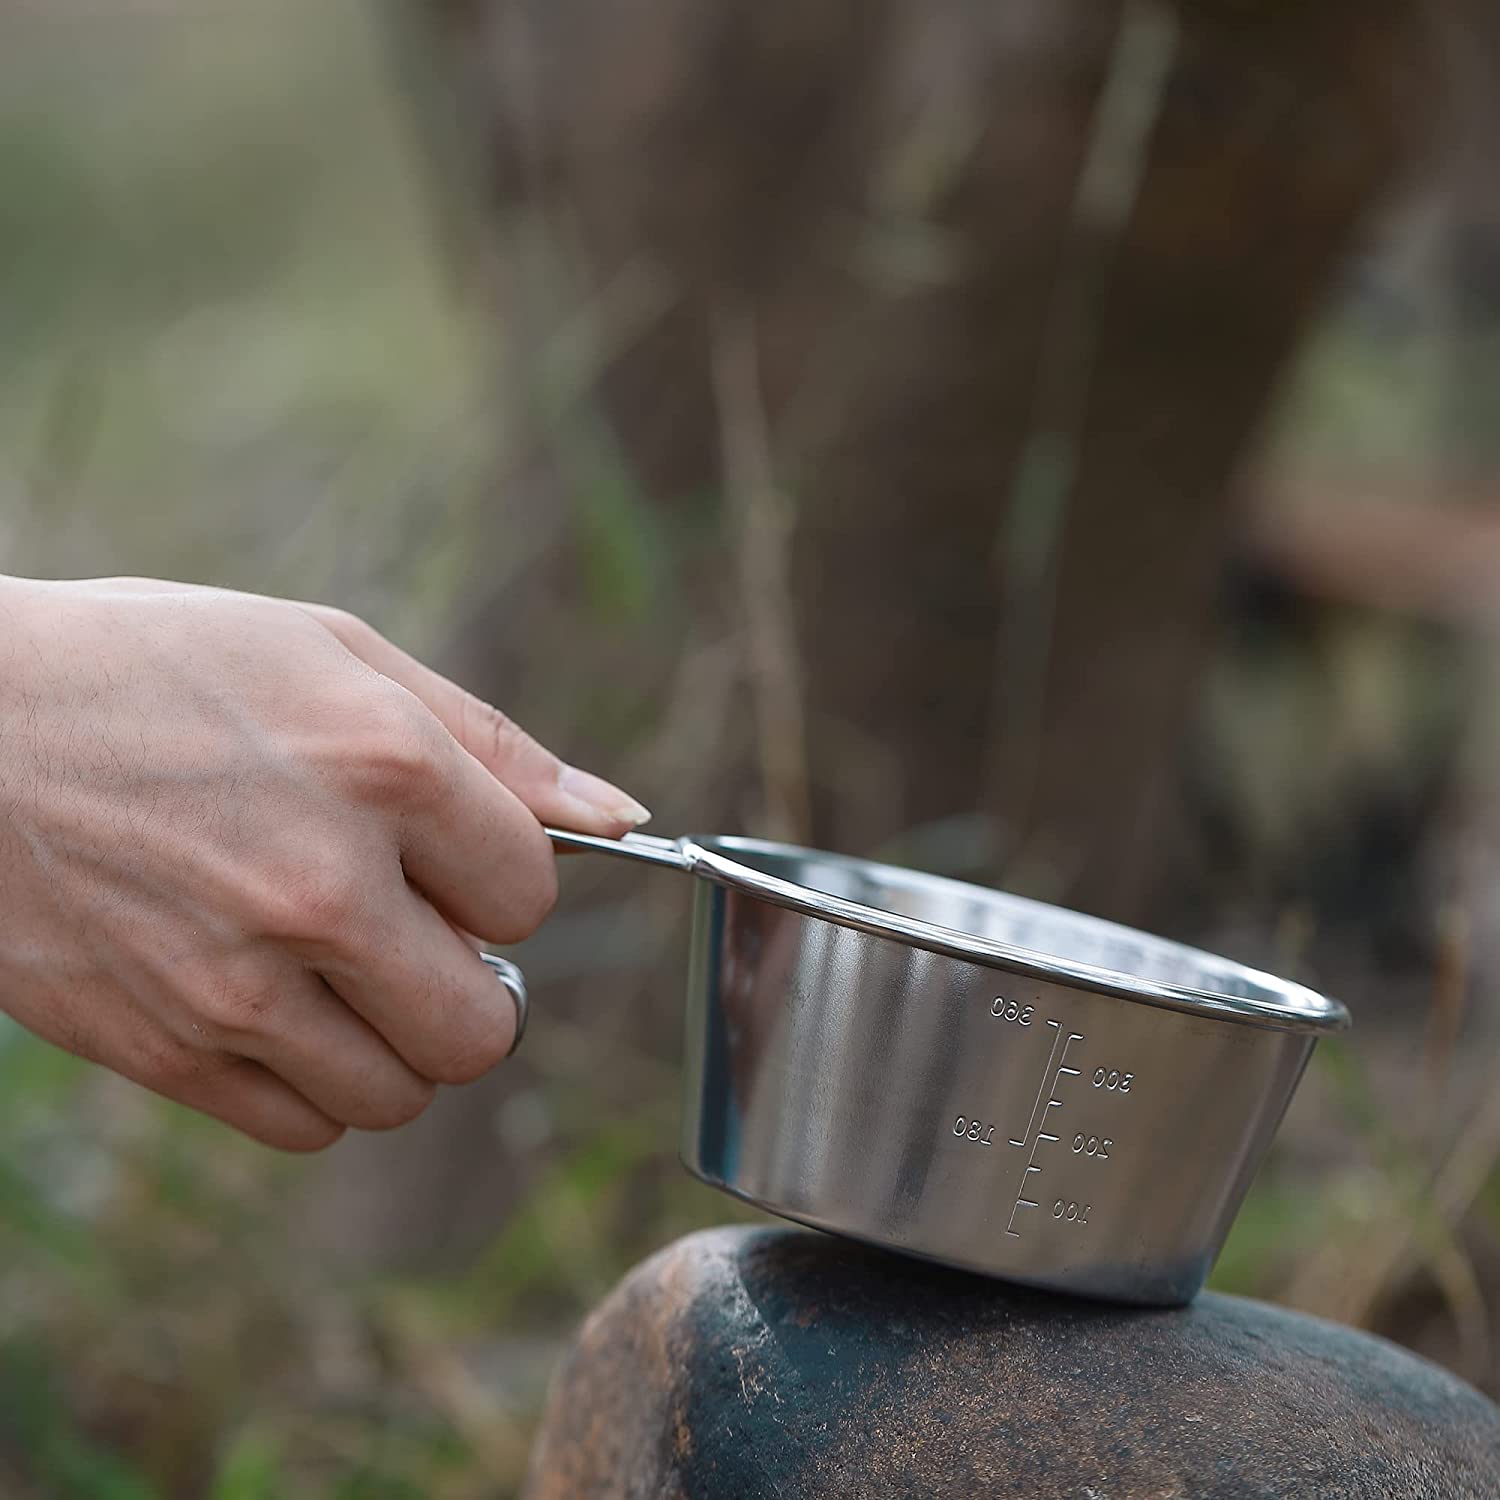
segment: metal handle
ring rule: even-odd
[[[618,840],[548,828],[544,830],[555,846],[562,849],[598,852],[635,861],[686,871],[691,867],[679,840],[629,832]]]
[[[647,835],[631,833],[618,840],[547,828],[545,832],[554,844],[561,848],[592,851],[685,871],[689,869],[689,862],[678,841]],[[516,1027],[510,1052],[514,1053],[521,1043],[529,1016],[529,999],[525,980],[521,971],[513,962],[493,954],[481,953],[480,957],[511,995],[516,1009]]]

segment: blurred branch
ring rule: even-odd
[[[461,1435],[490,1479],[509,1490],[524,1475],[529,1449],[528,1432],[486,1384],[482,1382],[443,1336],[431,1333],[415,1312],[395,1298],[387,1300],[380,1310],[381,1328],[403,1366],[409,1371],[418,1387]]]
[[[1459,1035],[1466,1010],[1472,961],[1472,937],[1469,913],[1457,904],[1440,913],[1434,976],[1423,1044],[1423,1084],[1425,1095],[1422,1117],[1435,1124],[1449,1085]]]
[[[1003,576],[1005,609],[990,741],[1006,752],[991,756],[1002,798],[1025,821],[1043,742],[1044,702],[1063,528],[1074,483],[1113,269],[1145,174],[1152,138],[1178,48],[1178,24],[1174,10],[1162,0],[1130,0],[1124,7],[1075,191],[1070,222],[1048,308],[1028,430],[1013,481],[997,553]]]
[[[479,208],[485,201],[484,135],[478,121],[467,116],[462,103],[469,95],[450,86],[453,70],[483,66],[479,59],[465,57],[429,7],[404,0],[379,0],[374,11],[375,33],[397,96],[403,101],[414,142],[428,169],[418,175],[429,209],[429,227],[438,265],[446,272],[450,291],[460,300],[485,287],[491,273],[488,236]]]
[[[1303,1266],[1286,1290],[1284,1301],[1342,1321],[1368,1327],[1381,1300],[1414,1263],[1426,1263],[1448,1301],[1474,1369],[1481,1369],[1488,1356],[1487,1317],[1480,1283],[1458,1239],[1458,1230],[1475,1205],[1500,1160],[1500,1091],[1488,1088],[1429,1183],[1410,1184],[1400,1161],[1387,1166],[1387,1180],[1399,1190],[1376,1222],[1361,1220],[1348,1235],[1337,1237]]]
[[[540,375],[549,412],[555,414],[596,391],[611,366],[655,329],[677,301],[679,293],[661,267],[646,256],[638,256],[625,263],[593,293],[580,291],[567,315],[542,349]]]
[[[725,486],[738,528],[737,556],[741,601],[746,621],[750,676],[755,700],[768,823],[773,836],[797,840],[809,837],[811,806],[801,662],[796,642],[790,560],[793,519],[789,503],[776,484],[761,388],[753,322],[742,314],[721,317],[713,337],[713,380],[719,423]]]
[[[1455,1323],[1460,1341],[1462,1366],[1472,1378],[1478,1380],[1489,1367],[1491,1348],[1488,1308],[1482,1285],[1472,1259],[1455,1240],[1434,1247],[1429,1259],[1431,1270]]]
[[[1488,495],[1472,497],[1473,504],[1453,501],[1426,507],[1394,494],[1377,490],[1332,501],[1324,494],[1286,494],[1264,502],[1253,510],[1244,540],[1254,558],[1311,595],[1380,610],[1408,614],[1487,633],[1500,630],[1500,513]]]

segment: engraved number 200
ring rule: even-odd
[[[990,1007],[992,1016],[999,1019],[1017,1022],[1023,1026],[1031,1026],[1035,1007],[1030,1005],[1022,1006],[1014,1001],[1007,1000],[1003,997],[997,997]]]

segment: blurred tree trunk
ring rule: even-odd
[[[440,7],[459,57],[490,59],[482,110],[504,278],[500,325],[520,368],[518,408],[535,410],[537,366],[566,320],[608,320],[608,301],[633,279],[653,289],[653,309],[623,333],[586,393],[636,492],[667,528],[702,519],[704,497],[729,492],[724,521],[664,583],[687,593],[694,630],[742,630],[753,651],[756,612],[794,611],[793,660],[747,665],[755,712],[766,714],[779,670],[805,705],[805,748],[765,765],[760,800],[684,809],[695,826],[716,815],[844,847],[873,848],[924,824],[983,808],[1000,818],[1010,877],[1099,910],[1129,916],[1148,888],[1152,816],[1182,733],[1232,511],[1232,480],[1290,350],[1389,179],[1400,145],[1404,82],[1420,49],[1403,1],[1247,6],[1220,1],[1008,5],[801,0],[794,6],[473,2]],[[726,433],[762,433],[760,504],[785,505],[784,558],[755,598],[734,551],[746,538]],[[567,429],[543,433],[535,457],[568,487]],[[774,776],[810,783],[811,826],[797,826],[802,797]],[[733,339],[744,380],[721,378]]]
[[[497,397],[508,457],[490,544],[504,578],[457,643],[468,677],[570,754],[595,760],[655,803],[661,828],[765,831],[855,852],[885,849],[1118,916],[1137,916],[1150,893],[1155,826],[1183,741],[1234,511],[1234,479],[1292,348],[1397,165],[1419,43],[1408,0],[1236,3],[1231,0],[762,0],[706,6],[693,0],[427,0],[493,206],[492,284],[508,373]],[[661,1018],[676,1010],[676,983],[652,978],[678,957],[667,942],[610,981],[614,999],[656,993]]]
[[[1196,675],[1209,643],[1220,564],[1235,525],[1234,473],[1249,449],[1288,358],[1390,178],[1400,147],[1401,78],[1412,63],[1414,37],[1403,5],[1242,6],[1197,3],[1180,6],[1178,42],[1156,125],[1097,316],[1093,368],[1074,431],[1073,486],[1060,521],[1050,643],[1017,641],[1001,673],[1024,671],[1026,650],[1048,653],[1035,738],[996,795],[1027,797],[1011,813],[1024,836],[1060,852],[1063,896],[1089,908],[1138,921],[1151,894],[1156,823],[1192,710]]]

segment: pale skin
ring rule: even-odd
[[[645,820],[645,809],[616,787],[563,763],[497,711],[415,660],[351,614],[321,606],[134,578],[52,583],[0,577],[0,1008],[43,1038],[274,1146],[299,1152],[327,1147],[349,1128],[390,1129],[418,1116],[441,1085],[470,1083],[506,1057],[515,1035],[515,1004],[478,957],[476,939],[515,943],[535,931],[556,899],[556,868],[543,822],[614,837]]]

